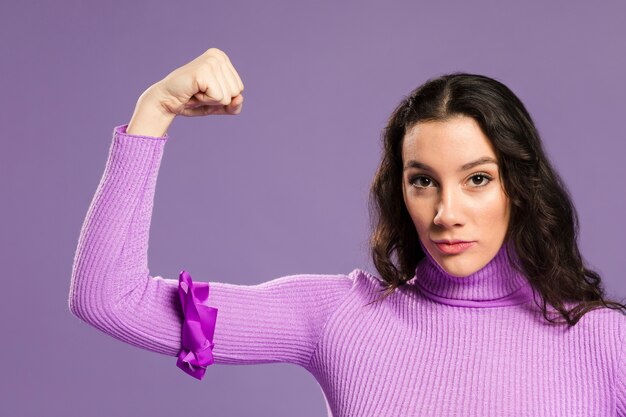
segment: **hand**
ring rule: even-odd
[[[244,87],[242,81],[227,55],[222,51],[216,48],[211,48],[195,59],[173,71],[160,81],[149,87],[141,96],[138,101],[132,118],[128,126],[127,133],[154,136],[163,136],[176,115],[189,116],[203,116],[213,114],[228,114],[235,115],[241,113],[243,102],[243,97],[241,93]]]
[[[172,72],[163,79],[151,87],[158,100],[165,110],[173,115],[192,116],[202,116],[212,114],[240,114],[243,103],[242,91],[244,87],[240,77],[226,54],[217,48],[210,48],[197,58]]]

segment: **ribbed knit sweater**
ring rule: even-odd
[[[291,363],[302,367],[313,375],[324,392],[330,417],[453,416],[626,416],[626,316],[615,310],[599,309],[586,313],[574,327],[549,325],[541,315],[526,278],[509,265],[503,245],[495,257],[479,271],[461,278],[447,274],[429,254],[417,265],[415,277],[382,301],[368,304],[381,295],[382,279],[361,269],[337,275],[301,274],[285,276],[251,286],[210,281],[207,305],[217,308],[213,353],[215,364]],[[79,318],[125,343],[172,357],[172,367],[181,349],[182,314],[177,280],[150,275],[147,258],[149,233],[157,176],[168,135],[159,138],[126,134],[127,124],[115,127],[106,166],[84,221],[74,259],[69,296],[69,310]],[[196,282],[202,281],[198,274],[192,274]],[[210,365],[205,374],[210,378]]]

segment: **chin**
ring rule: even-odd
[[[438,259],[437,261],[442,268],[449,274],[458,277],[465,277],[477,271],[480,268],[476,268],[474,264],[470,265],[462,259],[448,260],[444,260]]]
[[[460,278],[466,277],[472,273],[473,271],[455,269],[445,268],[446,267],[442,268],[449,274]]]

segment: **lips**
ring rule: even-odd
[[[462,252],[466,250],[475,245],[476,241],[465,241],[453,240],[449,241],[446,240],[442,241],[432,241],[441,253],[446,254],[457,254]]]
[[[434,243],[443,243],[448,244],[465,243],[469,243],[474,241],[455,240],[450,240],[444,239],[442,240],[433,240]]]

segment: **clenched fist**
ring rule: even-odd
[[[171,122],[177,115],[188,116],[202,116],[214,114],[239,114],[242,108],[243,100],[242,92],[244,87],[240,77],[226,54],[217,48],[211,48],[190,62],[168,74],[165,78],[150,86],[139,98],[135,111],[127,129],[127,133],[154,136],[162,136],[167,130]]]
[[[244,100],[241,94],[244,88],[242,81],[227,55],[222,51],[216,48],[211,48],[200,56],[187,64],[173,71],[157,84],[162,96],[162,104],[166,110],[176,115],[191,116],[199,116],[211,114],[239,114]]]

